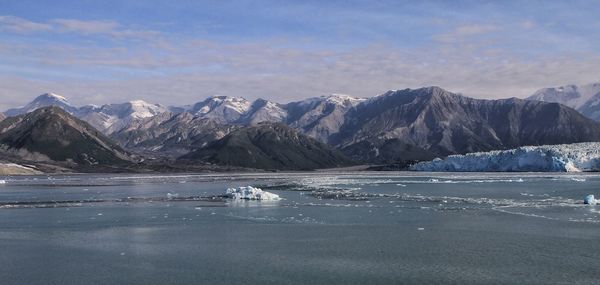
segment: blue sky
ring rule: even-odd
[[[4,108],[24,103],[39,94],[50,91],[65,95],[75,104],[99,104],[139,99],[166,104],[192,103],[212,95],[242,96],[252,100],[260,97],[281,102],[334,93],[341,93],[364,97],[372,96],[394,89],[436,85],[477,98],[525,97],[541,87],[598,82],[600,73],[600,5],[592,1],[144,1],[16,1],[0,0],[0,107]]]

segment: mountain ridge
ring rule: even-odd
[[[321,168],[330,168],[348,165],[352,163],[338,151],[327,145],[315,139],[302,134],[284,124],[278,123],[262,123],[257,125],[242,128],[234,131],[224,137],[188,154],[181,157],[182,160],[198,160],[222,165],[248,167],[271,170],[311,170]]]

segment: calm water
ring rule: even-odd
[[[408,283],[505,284],[600,284],[600,206],[587,206],[579,203],[587,193],[600,196],[600,176],[589,174],[574,175],[544,174],[478,174],[362,173],[339,174],[323,173],[147,176],[125,175],[2,177],[7,182],[0,187],[0,284],[404,284]],[[283,197],[283,201],[228,201],[210,197],[222,194],[226,188],[244,185],[258,186]]]

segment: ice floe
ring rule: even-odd
[[[244,186],[237,188],[228,188],[226,191],[225,196],[231,198],[235,199],[254,200],[281,200],[281,198],[276,194],[270,192],[264,191],[262,189],[249,186]]]
[[[584,204],[595,205],[597,204],[597,199],[596,201],[595,196],[590,194],[591,195],[587,195],[584,199]]]

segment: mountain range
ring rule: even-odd
[[[41,108],[54,105],[65,111],[60,117],[65,120],[65,113],[98,130],[98,140],[105,142],[116,142],[110,148],[117,158],[124,159],[123,152],[134,153],[146,158],[191,162],[195,160],[211,164],[269,169],[307,169],[347,165],[350,160],[356,163],[405,164],[453,154],[513,148],[525,145],[560,144],[600,140],[600,124],[582,115],[574,109],[587,110],[593,107],[595,84],[582,88],[571,88],[578,93],[547,89],[540,90],[526,100],[514,98],[498,100],[473,99],[435,87],[389,91],[367,99],[336,94],[283,104],[261,99],[250,101],[240,97],[213,96],[193,104],[180,106],[164,106],[139,100],[118,104],[76,107],[69,103],[65,97],[51,93],[41,95],[25,106],[8,110],[4,114],[8,116],[2,123],[35,113]],[[85,159],[68,157],[78,163],[86,163]],[[93,163],[104,161],[95,159]]]

